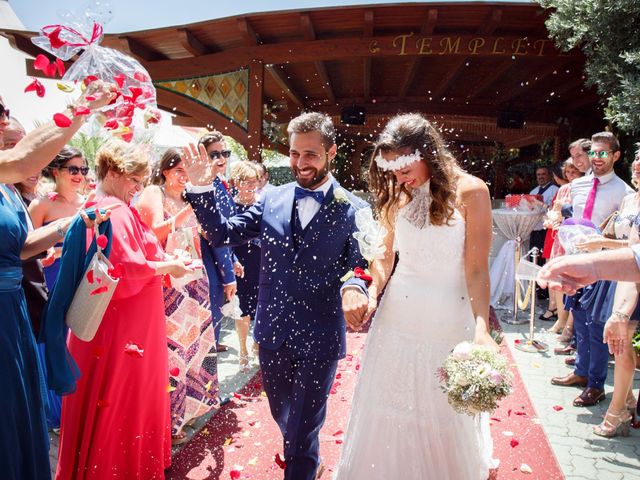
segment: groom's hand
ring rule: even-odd
[[[347,287],[343,289],[342,298],[342,306],[346,321],[348,325],[352,330],[357,331],[361,329],[367,313],[369,305],[369,298],[357,287]]]
[[[190,183],[195,186],[204,186],[211,185],[216,175],[213,163],[206,151],[205,147],[201,143],[197,146],[194,144],[190,144],[183,148],[182,156],[182,162],[189,178]]]

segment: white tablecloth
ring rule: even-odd
[[[491,296],[491,304],[495,307],[502,305],[513,306],[513,301],[515,278],[515,263],[516,238],[520,237],[522,245],[526,245],[529,237],[534,227],[544,216],[544,211],[540,210],[530,211],[519,211],[511,209],[502,208],[492,210],[494,223],[507,239],[497,254],[490,268]]]

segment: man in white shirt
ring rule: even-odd
[[[619,209],[622,199],[634,190],[615,174],[614,165],[621,155],[619,142],[611,132],[602,132],[593,135],[589,157],[591,161],[592,173],[571,182],[573,218],[585,222],[589,221],[598,227],[612,213]],[[577,344],[577,353],[574,372],[562,377],[554,377],[551,381],[553,385],[586,387],[580,396],[573,401],[575,406],[583,407],[595,405],[605,398],[604,383],[607,374],[608,354],[608,347],[603,341],[604,323],[598,322],[592,317],[592,310],[598,305],[591,305],[584,310],[580,302],[580,293],[572,297],[572,311]]]
[[[552,182],[552,177],[549,167],[543,166],[536,169],[536,178],[538,186],[531,191],[530,194],[535,195],[541,195],[543,199],[543,203],[549,208],[551,207],[554,198],[557,192],[559,187]],[[541,220],[534,228],[531,234],[530,243],[531,247],[537,247],[539,250],[539,259],[541,259],[542,250],[544,246],[546,231],[543,226],[543,221]]]

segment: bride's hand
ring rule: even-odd
[[[474,342],[476,344],[485,346],[497,352],[501,349],[499,346],[491,336],[489,332],[483,332],[485,333],[475,335]]]
[[[367,310],[364,316],[363,320],[362,325],[364,325],[370,321],[373,314],[377,308],[378,305],[377,300],[374,296],[370,296],[369,299]]]

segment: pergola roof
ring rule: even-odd
[[[101,44],[133,54],[147,68],[157,87],[160,106],[177,114],[180,125],[226,125],[226,131],[244,143],[257,134],[262,137],[262,104],[273,105],[279,121],[284,122],[306,108],[326,111],[338,118],[343,108],[356,105],[366,112],[366,124],[357,127],[341,126],[342,134],[375,134],[388,117],[400,111],[420,111],[439,121],[449,138],[464,141],[498,141],[510,148],[537,143],[571,126],[578,131],[602,120],[596,93],[584,86],[583,69],[584,58],[578,50],[562,55],[548,38],[544,22],[547,14],[533,3],[477,3],[443,2],[324,8],[245,15],[185,25],[106,36]],[[34,32],[0,30],[17,48],[34,56],[41,51],[29,41]],[[497,128],[496,119],[500,111],[522,112],[526,124],[520,129]],[[29,63],[27,69],[30,75],[38,74]]]

